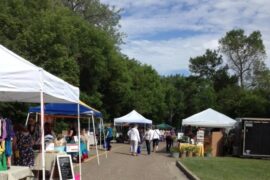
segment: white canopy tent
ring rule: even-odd
[[[44,139],[44,102],[49,103],[69,103],[67,102],[79,103],[79,90],[78,88],[71,85],[59,78],[47,72],[41,68],[33,64],[26,60],[4,47],[5,46],[0,45],[0,101],[5,102],[25,102],[40,103],[41,109],[41,127],[42,139],[42,161],[43,179],[45,179],[45,162]],[[80,128],[79,121],[79,112],[78,115],[78,128]],[[81,165],[80,167],[80,175],[81,173]],[[78,105],[78,112],[79,110],[79,104]],[[80,133],[79,136],[80,139]]]
[[[144,117],[136,111],[134,110],[132,111],[126,115],[118,118],[114,118],[114,125],[120,125],[126,123],[131,124],[129,123],[145,124],[152,124],[152,120],[150,120]]]
[[[222,128],[226,128],[233,127],[236,122],[234,119],[232,119],[229,117],[210,108],[203,111],[189,117],[185,119],[183,119],[182,124],[184,126],[190,125],[192,126],[205,127]]]

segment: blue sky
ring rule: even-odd
[[[182,73],[186,74],[188,71],[188,66],[190,57],[195,57],[204,53],[207,48],[213,49],[217,49],[218,45],[218,40],[225,35],[225,33],[235,28],[242,28],[248,34],[256,30],[261,30],[262,36],[267,54],[270,55],[270,0],[175,0],[101,0],[101,2],[123,9],[122,13],[122,17],[120,21],[121,27],[120,31],[125,33],[128,36],[124,39],[125,44],[121,45],[121,51],[130,57],[138,60],[143,63],[151,65],[162,75],[166,75]],[[269,58],[267,58],[266,63],[269,67],[270,63]]]

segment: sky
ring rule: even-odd
[[[188,67],[190,57],[195,57],[204,54],[206,49],[218,49],[218,40],[225,36],[226,32],[238,28],[244,29],[246,35],[258,30],[262,33],[262,37],[266,50],[267,55],[270,56],[270,0],[101,0],[101,2],[122,9],[120,23],[121,27],[120,31],[128,35],[124,39],[125,44],[121,45],[121,52],[141,62],[152,66],[161,75],[167,75],[178,74],[189,75]],[[270,67],[270,61],[267,56],[266,63]]]

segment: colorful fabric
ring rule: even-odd
[[[6,138],[10,138],[9,139],[14,137],[15,135],[13,128],[12,121],[9,119],[5,119],[6,123]]]
[[[2,155],[5,151],[5,141],[1,141],[0,150],[0,155]]]
[[[6,122],[4,119],[2,122],[2,128],[1,126],[2,130],[2,133],[1,140],[5,140],[5,139],[7,136],[6,126]]]
[[[5,142],[5,154],[8,158],[9,157],[12,155],[12,143],[10,138],[7,138]]]
[[[6,156],[3,152],[0,156],[0,171],[4,171],[7,170],[7,165]]]

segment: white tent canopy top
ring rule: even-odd
[[[150,120],[144,117],[136,111],[134,110],[132,111],[126,115],[118,118],[114,118],[114,123],[115,125],[125,123],[129,123],[130,125],[130,123],[147,124],[152,124],[152,120]]]
[[[25,102],[40,103],[40,92],[44,92],[44,99],[46,103],[65,103],[70,102],[79,103],[79,89],[67,83],[61,79],[51,74],[39,67],[33,64],[21,57],[4,47],[5,46],[0,45],[0,68],[1,66],[0,75],[0,100],[4,102],[10,102],[14,101],[21,102]]]
[[[69,84],[63,80],[47,72],[41,68],[33,64],[16,54],[4,47],[5,46],[0,45],[0,101],[5,102],[25,102],[40,103],[41,107],[41,138],[42,146],[41,150],[42,154],[42,176],[44,180],[45,180],[45,165],[44,124],[44,102],[49,103],[69,103],[67,102],[79,103],[79,88],[73,86]],[[78,116],[78,129],[80,129],[79,118],[79,113]],[[79,157],[80,167],[80,176],[81,174],[81,160]],[[80,132],[80,130],[78,134],[80,140]],[[79,110],[79,104],[78,106],[78,112]],[[79,142],[79,148],[80,146],[80,141]]]
[[[203,111],[193,115],[185,119],[183,119],[182,124],[184,126],[190,125],[192,126],[205,127],[222,128],[226,128],[233,127],[236,122],[234,119],[232,119],[229,117],[210,108]]]

